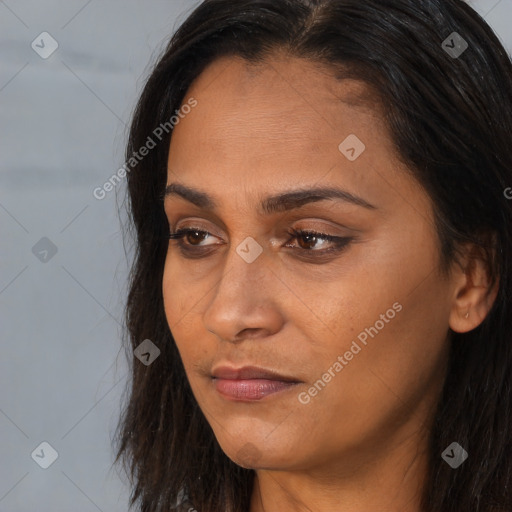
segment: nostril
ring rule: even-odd
[[[261,328],[244,328],[241,332],[237,334],[233,341],[238,342],[242,341],[245,339],[252,339],[269,336],[271,334],[268,330]]]

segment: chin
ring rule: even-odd
[[[271,439],[267,434],[259,435],[254,434],[254,427],[252,433],[245,435],[238,434],[226,435],[225,429],[221,438],[217,438],[221,448],[228,457],[239,466],[249,469],[282,469],[290,464],[290,459],[292,454],[297,455],[297,447],[295,443],[290,444],[288,436],[288,444],[283,437],[283,431],[280,436],[275,436]]]

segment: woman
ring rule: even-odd
[[[148,80],[135,113],[127,146],[129,210],[136,234],[136,253],[127,308],[129,353],[147,339],[144,364],[134,359],[130,397],[119,430],[118,458],[123,458],[133,478],[132,504],[147,512],[181,509],[214,512],[330,511],[492,512],[512,510],[511,471],[512,381],[511,238],[512,204],[506,191],[512,184],[512,67],[506,52],[485,22],[464,1],[450,0],[206,0],[180,26]]]

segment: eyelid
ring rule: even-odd
[[[187,227],[177,229],[176,231],[171,231],[169,235],[169,239],[175,240],[181,245],[186,245],[190,247],[194,247],[198,248],[210,246],[215,245],[222,245],[220,244],[208,244],[205,246],[194,246],[190,244],[183,244],[181,240],[190,233],[200,232],[198,233],[204,233],[208,234],[208,238],[213,237],[220,238],[213,234],[209,231],[202,228],[198,228],[193,226],[185,226]]]
[[[306,222],[316,224],[319,226],[298,227],[297,230],[301,231],[318,233],[341,238],[351,236],[362,232],[362,230],[347,224],[342,224],[337,220],[321,219],[317,217],[306,218],[302,215],[294,215],[284,221],[287,223],[301,224]],[[191,218],[187,215],[179,215],[175,221],[171,223],[171,215],[168,213],[169,229],[173,230],[172,224],[176,225],[175,229],[193,229],[205,231],[222,239],[222,234],[214,229],[210,228],[212,221],[214,224],[217,220],[198,218],[197,219]],[[178,223],[184,219],[186,219],[183,223],[183,227],[178,228]],[[204,220],[208,223],[208,227],[201,224]],[[222,229],[227,229],[224,224],[221,221]]]
[[[319,238],[346,239],[351,237],[349,236],[337,235],[325,232],[316,228],[290,228],[285,232],[290,236],[303,236],[306,234],[311,234],[316,236]],[[174,231],[171,226],[169,227],[170,235],[187,234],[190,232],[197,232],[206,233],[211,236],[222,238],[206,228],[196,225],[185,225],[184,227],[176,228]]]
[[[169,219],[169,228],[170,232],[173,232],[185,230],[192,230],[203,231],[215,236],[219,238],[222,238],[221,234],[210,228],[203,225],[201,220],[188,219],[183,222],[183,226],[178,227],[179,222],[183,219],[178,218],[178,219],[175,223],[175,229],[173,230],[172,224]]]
[[[332,246],[322,249],[314,249],[292,248],[300,253],[307,254],[317,254],[320,256],[335,252],[337,253],[341,252],[354,240],[355,236],[338,236],[320,232],[313,229],[292,229],[286,232],[291,238],[288,239],[284,247],[290,248],[289,244],[291,240],[295,240],[308,235],[312,235],[316,239],[324,240]],[[206,239],[210,238],[210,236],[217,237],[207,230],[193,226],[185,226],[169,234],[169,239],[176,241],[182,252],[195,253],[200,253],[203,249],[217,245],[223,245],[214,243],[203,245],[195,245],[184,242],[184,238],[191,233],[199,233],[208,235]]]

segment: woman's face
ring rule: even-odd
[[[190,235],[169,243],[163,281],[165,312],[195,397],[224,452],[240,466],[284,470],[311,468],[341,460],[360,465],[416,434],[429,420],[444,378],[453,283],[438,272],[439,256],[431,200],[398,160],[378,106],[361,96],[369,90],[358,81],[338,81],[311,61],[273,57],[258,69],[234,57],[217,60],[198,77],[184,99],[195,98],[198,105],[176,125],[170,146],[169,163],[165,209],[172,232],[190,227]],[[295,236],[292,230],[324,234]],[[322,199],[326,188],[339,191]]]

